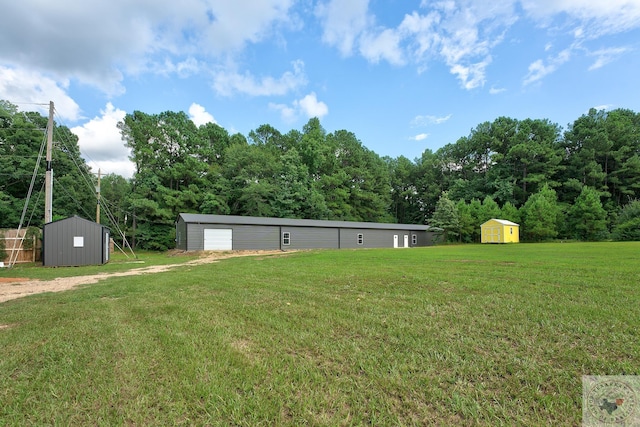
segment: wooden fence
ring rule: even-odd
[[[5,267],[9,263],[30,263],[40,261],[41,247],[41,240],[35,236],[28,237],[31,241],[27,244],[27,239],[23,240],[27,229],[21,229],[18,235],[18,230],[12,229],[14,230],[0,230],[0,240],[4,235],[5,251],[7,256],[4,262]],[[29,245],[31,249],[24,248]]]

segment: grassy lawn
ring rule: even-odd
[[[214,264],[182,267],[158,275],[115,278],[72,291],[33,296],[0,304],[0,425],[324,425],[579,425],[581,420],[581,375],[640,375],[640,243],[477,245],[388,250],[303,251],[283,257],[249,257],[224,260]],[[20,276],[88,274],[80,269],[24,269]]]

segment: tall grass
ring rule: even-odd
[[[577,425],[581,418],[581,375],[640,374],[640,269],[637,265],[640,243],[597,243],[490,246],[479,245],[390,250],[303,251],[283,257],[235,258],[208,265],[184,267],[158,275],[116,278],[65,293],[38,295],[0,305],[0,424],[183,425]]]

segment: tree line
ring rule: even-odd
[[[137,248],[162,250],[174,247],[174,222],[180,212],[316,219],[430,224],[442,228],[447,241],[479,242],[479,225],[487,219],[498,217],[520,223],[523,241],[557,239],[640,239],[640,114],[627,110],[599,111],[592,109],[564,129],[546,119],[517,119],[503,117],[478,125],[466,136],[415,159],[382,157],[365,147],[355,134],[344,129],[328,133],[317,118],[310,119],[301,129],[283,133],[266,123],[246,135],[232,134],[215,123],[196,126],[184,112],[144,113],[136,110],[118,124],[124,142],[130,149],[136,172],[130,180],[114,174],[103,177],[100,189],[104,207],[114,214],[102,222],[123,229]],[[18,225],[47,120],[38,113],[22,112],[4,100],[0,104],[0,228],[12,228]],[[56,125],[54,159],[54,219],[76,214],[95,220],[95,178],[80,155],[77,137],[65,127]],[[42,226],[42,201],[40,197],[30,205],[33,226]],[[42,186],[44,166],[35,179],[36,191]]]

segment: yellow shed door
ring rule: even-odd
[[[485,228],[486,232],[486,237],[485,241],[489,243],[497,243],[501,242],[501,227],[495,226],[491,226],[493,227],[487,227]]]

